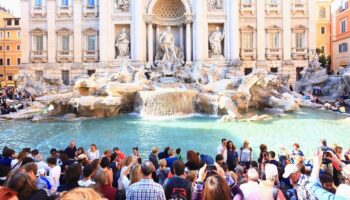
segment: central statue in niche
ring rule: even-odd
[[[159,47],[155,60],[155,64],[159,67],[161,67],[164,74],[164,75],[169,76],[173,76],[176,71],[184,64],[184,57],[183,53],[175,44],[175,40],[173,35],[171,31],[171,27],[167,25],[167,30],[159,36]]]

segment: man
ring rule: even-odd
[[[282,178],[289,179],[292,186],[292,188],[286,191],[290,194],[289,195],[295,196],[295,192],[297,195],[299,200],[300,199],[305,199],[305,198],[309,199],[309,195],[310,196],[306,190],[305,186],[308,182],[309,181],[309,177],[301,173],[298,167],[294,164],[288,164],[285,169],[285,171]]]
[[[274,151],[270,151],[269,153],[268,151],[268,163],[275,165],[277,168],[281,167],[281,164],[276,160],[275,159],[276,154],[275,153]]]
[[[175,153],[173,149],[170,149],[168,152],[169,157],[166,158],[167,163],[167,167],[171,168],[173,167],[173,163],[177,160],[179,159],[175,156]]]
[[[47,172],[49,172],[50,169],[47,163],[45,161],[44,163],[44,158],[40,153],[38,154],[35,156],[34,155],[34,160],[36,163],[38,169],[43,169]]]
[[[77,149],[76,146],[76,142],[73,140],[71,140],[69,145],[65,150],[64,152],[70,157],[68,158],[74,159],[76,156]]]
[[[173,164],[173,168],[174,170],[175,176],[171,178],[166,180],[163,187],[164,187],[165,194],[167,199],[181,199],[185,198],[190,199],[191,197],[191,191],[192,185],[190,181],[184,178],[185,168],[185,167],[184,163],[180,160],[176,160]]]
[[[50,185],[51,188],[51,184],[46,181],[36,177],[38,170],[37,165],[33,162],[29,163],[28,163],[22,166],[21,165],[20,172],[22,172],[28,174],[28,175],[32,181],[35,181],[37,190],[38,189],[48,189],[49,185]]]
[[[262,181],[259,185],[259,195],[260,199],[271,199],[284,200],[286,199],[283,194],[281,190],[276,187],[275,185],[278,181],[278,171],[276,166],[271,164],[267,164],[266,163],[265,168],[266,181]]]
[[[117,147],[116,146],[113,150],[113,151],[117,156],[117,161],[120,162],[126,159],[124,158],[126,157],[124,153]]]
[[[332,175],[326,172],[320,175],[320,180],[322,187],[323,188],[329,192],[333,193],[334,195],[336,192],[336,190],[334,186],[334,182],[333,177]]]
[[[50,176],[53,180],[52,191],[56,191],[57,189],[60,185],[61,168],[61,167],[57,165],[57,159],[55,157],[51,157],[47,159],[47,162],[50,168],[51,168],[49,174],[49,178]]]
[[[240,189],[241,189],[244,195],[244,199],[251,200],[259,200],[259,185],[258,180],[259,182],[259,176],[258,171],[254,168],[250,168],[248,171],[248,182],[241,185],[240,184]]]
[[[82,187],[89,187],[95,184],[95,183],[91,178],[94,171],[93,165],[89,164],[87,165],[83,168],[83,177],[84,177],[83,179],[78,181],[79,186]]]
[[[152,172],[154,171],[154,167],[151,161],[144,161],[141,166],[142,178],[140,181],[130,185],[129,189],[127,192],[126,199],[131,200],[144,200],[148,199],[161,200],[166,200],[163,188],[160,184],[154,182],[152,178]]]
[[[217,150],[217,154],[221,154],[223,156],[224,160],[225,163],[227,160],[227,139],[224,138],[220,141],[222,141],[220,145],[218,146]]]
[[[219,155],[216,155],[215,160],[216,163],[220,166],[225,163],[224,158],[221,154],[217,154]]]
[[[159,168],[158,159],[157,154],[158,156],[158,149],[157,147],[153,147],[152,149],[152,153],[149,155],[149,159],[155,167],[155,169],[158,169]]]

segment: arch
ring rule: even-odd
[[[146,13],[147,15],[151,15],[153,14],[153,10],[157,2],[163,2],[163,3],[167,1],[170,1],[168,0],[149,0],[146,7]],[[179,1],[183,2],[182,3],[185,8],[186,13],[192,13],[192,9],[191,4],[189,1],[190,0],[177,0]]]

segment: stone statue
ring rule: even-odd
[[[126,30],[127,29],[123,28],[118,38],[117,39],[116,44],[115,44],[117,52],[116,55],[117,58],[129,58],[130,56],[129,44],[130,44],[129,36],[126,32]]]
[[[128,0],[115,0],[116,4],[116,9],[123,12],[128,12],[129,10],[130,5],[130,1]]]
[[[162,61],[167,62],[172,62],[177,59],[176,52],[175,41],[172,33],[171,32],[171,28],[169,25],[167,28],[167,31],[163,33],[160,37],[159,41],[160,47],[164,52],[163,58]]]
[[[218,10],[222,9],[222,0],[209,0],[209,9],[212,10]]]
[[[222,33],[221,32],[219,27],[216,27],[216,31],[212,33],[212,34],[209,39],[210,47],[210,57],[223,57],[222,50],[222,46],[221,44],[224,39],[224,34]]]

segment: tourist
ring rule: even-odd
[[[75,140],[71,140],[69,145],[64,151],[68,156],[69,158],[74,159],[77,155],[76,141]]]
[[[232,141],[231,140],[227,142],[227,162],[228,168],[230,171],[234,171],[235,168],[237,164],[238,160],[238,151],[237,153],[236,148]]]
[[[11,163],[14,156],[15,155],[15,151],[12,149],[8,148],[4,148],[2,154],[2,158],[0,158],[0,165],[4,165],[5,166],[11,167]]]
[[[40,169],[44,169],[47,174],[50,170],[50,169],[47,163],[43,161],[45,160],[44,159],[43,155],[39,154],[37,154],[34,158],[34,160],[39,170]]]
[[[187,172],[187,176],[186,179],[190,181],[192,183],[192,187],[194,187],[195,183],[196,179],[197,181],[198,175],[198,170],[192,170]]]
[[[344,154],[345,161],[350,161],[350,147]]]
[[[90,159],[90,161],[95,159],[99,159],[100,155],[99,154],[99,150],[97,148],[96,144],[91,144],[89,150],[88,148],[87,155],[89,161]]]
[[[296,156],[304,157],[304,155],[302,151],[300,149],[300,145],[298,143],[294,143],[293,145],[293,149],[291,155],[291,160],[293,164],[294,162],[294,160]]]
[[[242,165],[243,166],[244,166],[246,170],[249,169],[250,164],[252,160],[252,150],[249,145],[249,143],[246,139],[246,141],[244,141],[243,145],[240,149],[240,153],[239,160]]]
[[[260,170],[262,171],[264,163],[266,163],[268,161],[268,157],[267,146],[265,144],[261,144],[259,148],[260,148],[260,151],[258,161]]]
[[[25,159],[24,157],[21,163],[21,167],[22,166],[28,163],[35,162],[33,158],[29,157],[25,157]]]
[[[80,154],[85,154],[85,151],[83,147],[79,147],[77,150],[77,156],[82,155]]]
[[[333,176],[330,174],[326,172],[320,175],[320,181],[322,188],[323,188],[329,192],[333,193],[334,195],[336,192],[336,188],[334,187],[334,183]]]
[[[48,185],[46,181],[39,178],[37,178],[38,169],[35,163],[33,162],[29,163],[28,163],[22,166],[21,167],[18,172],[26,173],[33,182],[36,183],[36,188],[39,189],[44,189],[48,187]]]
[[[167,164],[167,166],[171,168],[172,168],[174,162],[178,159],[175,155],[175,153],[173,149],[169,149],[168,155],[170,155],[166,158]]]
[[[80,154],[77,158],[78,163],[80,164],[83,169],[89,162],[87,156],[84,154]],[[95,160],[99,160],[98,157],[97,159],[93,159]],[[76,161],[72,160],[73,161],[75,161],[71,163],[73,163]]]
[[[215,158],[215,163],[216,163],[220,166],[224,164],[225,163],[224,158],[221,154],[217,154]]]
[[[191,150],[190,150],[188,151],[187,152],[187,163],[186,161],[185,165],[188,171],[189,170],[199,170],[200,168],[199,162],[199,158],[197,153]]]
[[[61,168],[58,164],[57,166],[57,158],[53,157],[51,157],[47,159],[47,162],[50,168],[51,168],[49,172],[49,178],[50,176],[53,180],[52,189],[52,191],[56,191],[59,186],[60,186],[60,182]]]
[[[130,184],[128,185],[131,185],[140,181],[142,178],[141,166],[140,164],[136,164],[131,168],[130,175]]]
[[[214,173],[210,173],[210,175],[207,169],[207,165],[206,164],[199,170],[198,177],[198,178],[193,189],[191,200],[211,200],[215,199],[220,200],[231,200],[231,192],[229,187],[227,183],[223,177],[219,175]]]
[[[83,169],[83,179],[78,181],[78,185],[81,187],[89,187],[94,185],[96,183],[92,180],[92,176],[94,172],[94,168],[93,168],[92,164],[87,164]]]
[[[108,149],[106,150],[105,150],[102,156],[102,157],[106,157],[110,160],[111,160],[112,152]]]
[[[184,162],[184,159],[181,153],[181,148],[178,148],[175,150],[177,159],[182,160],[180,161]]]
[[[40,153],[39,152],[37,149],[34,149],[30,151],[30,156],[29,157],[33,158]]]
[[[68,167],[72,164],[76,162],[77,161],[73,158],[70,158],[68,154],[64,152],[65,153],[62,153],[60,157],[61,159],[62,164],[61,166],[62,172],[65,172]],[[80,160],[84,158],[85,158],[87,157],[83,154],[79,155],[80,157],[78,159],[80,158]]]
[[[165,147],[164,151],[159,153],[158,156],[159,160],[168,158],[169,157],[168,152],[170,149],[170,147],[168,146],[166,147]]]
[[[309,177],[301,173],[300,170],[297,165],[293,164],[288,164],[285,169],[285,171],[282,178],[289,179],[290,182],[292,187],[292,188],[287,189],[287,192],[289,196],[287,197],[291,198],[291,196],[297,196],[298,199],[309,199],[309,195],[310,196],[306,190],[306,185],[309,180]]]
[[[278,176],[278,171],[276,166],[271,164],[266,164],[265,167],[265,173],[266,179],[265,181],[261,181],[259,185],[259,195],[260,199],[268,199],[272,200],[275,199],[280,200],[284,200],[286,199],[282,192],[276,185],[279,181]]]
[[[36,188],[35,181],[31,180],[31,179],[28,174],[24,173],[16,172],[18,173],[13,174],[5,186],[14,191],[17,192],[18,198],[18,199],[23,200],[37,199],[44,200],[53,200],[57,198],[57,194],[48,192],[48,191],[41,189],[40,190]]]
[[[246,183],[248,181],[246,176],[244,167],[241,165],[237,165],[234,171],[235,171],[235,172],[237,176],[237,184],[240,185]],[[258,168],[254,168],[257,170],[258,170]]]
[[[2,188],[0,188],[0,199],[3,200],[19,200],[17,196],[17,193],[14,191],[8,188],[4,187]]]
[[[133,154],[132,155],[133,157],[137,157],[140,158],[138,147],[134,147],[133,150]]]
[[[167,199],[190,199],[191,197],[191,193],[192,183],[188,180],[185,177],[185,167],[184,163],[180,160],[175,160],[173,164],[173,167],[175,176],[166,180],[163,186],[164,188],[165,194]]]
[[[106,185],[107,179],[107,177],[105,173],[100,169],[98,169],[95,174],[94,179],[96,181],[96,185],[95,183],[94,188],[106,198],[109,200],[115,200],[117,199],[118,191],[117,189],[107,184]]]
[[[77,188],[63,194],[60,198],[60,200],[76,200],[80,199],[89,200],[105,200],[101,195],[94,190],[90,188]]]
[[[266,161],[270,164],[271,164],[275,165],[279,170],[281,167],[281,166],[280,162],[275,159],[276,153],[273,151],[269,151],[268,154],[268,161]]]
[[[111,186],[112,186],[113,180],[113,173],[112,169],[109,168],[110,162],[107,157],[103,157],[100,162],[100,166],[102,170],[106,173],[107,178],[107,182],[106,183]]]
[[[113,153],[115,153],[118,157],[118,162],[124,161],[126,157],[124,153],[117,147],[113,148]]]
[[[239,184],[237,182],[238,179],[236,174],[234,172],[230,171],[225,171],[225,175],[224,176],[222,176],[226,178],[226,182],[230,188],[231,192],[231,195],[232,199],[237,200],[244,200],[244,195],[241,189],[240,188]],[[228,169],[226,165],[225,169],[226,168],[225,170]]]
[[[74,164],[69,165],[63,178],[65,182],[65,184],[61,184],[57,189],[58,192],[69,191],[77,187],[79,187],[78,181],[79,181],[82,174],[82,169],[81,165],[77,163],[72,163]]]
[[[224,160],[225,163],[227,160],[227,139],[223,138],[221,141],[221,143],[217,148],[217,154],[219,154],[223,156]]]
[[[119,191],[124,190],[129,187],[130,181],[130,179],[128,177],[130,171],[133,165],[137,162],[137,158],[135,156],[134,158],[130,156],[126,158],[121,165],[120,175],[118,181],[118,189]]]
[[[247,173],[248,178],[248,182],[241,185],[240,184],[240,189],[241,189],[244,195],[244,199],[249,200],[259,200],[259,175],[258,171],[254,168],[250,168]]]
[[[158,161],[159,163],[158,159],[157,154],[158,156],[158,149],[157,147],[153,147],[152,150],[151,154],[149,155],[149,159],[155,167],[157,170],[159,166]]]
[[[50,150],[50,153],[51,157],[55,157],[57,161],[57,163],[56,164],[60,166],[62,166],[62,162],[61,161],[59,151],[58,153],[57,149],[53,148]]]
[[[167,163],[165,159],[161,159],[159,162],[159,167],[156,171],[156,175],[158,179],[158,183],[162,185],[163,185],[168,176],[170,172],[170,168],[168,166],[167,168]]]
[[[41,168],[42,169],[38,169],[38,171],[37,176],[38,174],[38,179],[40,179],[40,181],[37,181],[37,189],[44,189],[51,190],[53,183],[53,179],[52,181],[51,177],[47,177],[46,174],[47,173],[45,169]]]
[[[19,168],[20,167],[23,160],[27,155],[26,152],[22,151],[18,154],[17,158],[13,159],[11,162],[11,170],[13,170],[13,171]]]
[[[128,200],[139,200],[150,199],[165,200],[165,194],[163,188],[160,184],[154,182],[152,178],[152,174],[154,167],[151,161],[144,161],[141,166],[142,175],[142,179],[139,182],[135,183],[130,186],[126,196]],[[153,192],[148,192],[151,191]]]

